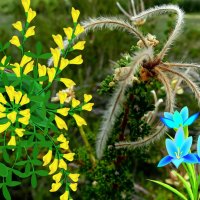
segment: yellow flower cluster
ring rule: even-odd
[[[20,123],[25,126],[28,125],[30,117],[30,109],[22,109],[22,107],[30,102],[30,100],[27,96],[27,94],[24,94],[20,91],[15,91],[14,87],[12,86],[5,86],[5,90],[9,98],[9,101],[6,100],[5,95],[4,96],[1,92],[0,95],[0,119],[5,118],[7,122],[3,124],[0,125],[0,133],[1,133],[8,129],[9,129],[10,126],[12,131],[14,128],[14,132],[11,133],[11,138],[7,145],[10,145],[15,146],[16,144],[15,134],[16,134],[20,137],[24,136],[24,131],[26,131],[22,128],[16,128],[16,124],[14,123]]]
[[[73,182],[66,185],[66,190],[64,194],[60,196],[60,200],[67,200],[69,196],[69,187],[74,191],[78,190],[77,189],[77,185],[79,174],[72,174],[67,172],[67,165],[66,161],[73,161],[75,153],[67,153],[56,155],[51,164],[52,156],[53,152],[52,149],[49,149],[49,150],[45,156],[43,158],[43,166],[50,164],[49,167],[50,172],[49,173],[50,175],[54,175],[52,177],[55,182],[56,183],[52,183],[52,187],[50,190],[50,192],[56,192],[63,184],[66,177],[66,174]],[[59,143],[58,147],[64,150],[69,150],[69,141],[65,138],[63,134],[62,134],[57,138],[57,142]],[[62,178],[63,176],[63,180]]]

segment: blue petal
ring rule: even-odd
[[[181,147],[184,143],[185,142],[184,139],[184,132],[182,127],[180,127],[176,133],[175,136],[175,144],[177,148],[181,148]]]
[[[199,134],[197,145],[197,153],[200,158],[200,136]]]
[[[198,113],[200,112],[196,113],[192,115],[184,122],[184,126],[188,126],[192,124],[198,117],[200,113]]]
[[[189,163],[197,163],[198,161],[198,160],[194,154],[187,154],[187,155],[182,158],[184,158],[184,162]]]
[[[179,159],[175,158],[172,160],[172,162],[176,167],[177,169],[179,166],[184,160],[183,158]]]
[[[166,156],[159,161],[161,162],[159,162],[157,167],[162,167],[170,163],[173,158],[169,156]]]
[[[171,128],[175,128],[176,127],[176,123],[175,125],[174,121],[171,120],[163,117],[160,117],[160,119],[167,127]]]
[[[200,162],[200,156],[199,158],[198,154],[194,153],[193,156],[194,154],[197,159],[199,164]]]
[[[175,111],[173,116],[173,120],[177,125],[176,126],[177,128],[181,126],[182,124],[183,126],[183,121],[182,117],[178,111]]]
[[[173,121],[173,114],[168,112],[164,112],[164,117]]]
[[[188,154],[190,150],[192,143],[192,137],[191,136],[187,138],[183,144],[180,149],[181,154],[182,152],[181,157],[182,157]]]
[[[174,142],[170,139],[166,139],[166,147],[168,154],[172,157],[176,157],[175,151],[176,152],[177,152],[177,148]]]
[[[181,109],[180,114],[182,116],[183,122],[187,120],[189,116],[189,113],[188,108],[186,105],[185,107]]]

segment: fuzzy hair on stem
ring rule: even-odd
[[[103,154],[107,144],[107,140],[108,140],[111,134],[116,118],[121,110],[121,104],[124,100],[125,96],[124,94],[126,89],[129,84],[129,82],[130,76],[134,75],[140,66],[144,59],[154,58],[153,57],[153,52],[152,48],[147,48],[149,49],[144,49],[140,51],[132,58],[132,62],[129,64],[130,70],[128,74],[123,80],[119,82],[119,86],[115,89],[115,91],[108,104],[108,109],[104,114],[102,123],[100,129],[100,131],[97,137],[96,146],[96,150],[97,158],[100,159],[102,158]]]

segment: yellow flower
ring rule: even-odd
[[[66,142],[66,139],[63,134],[60,134],[58,138],[57,137],[57,141],[62,142]]]
[[[75,33],[75,37],[76,36],[82,33],[83,31],[84,33],[84,27],[79,24],[77,24],[76,29],[74,35]]]
[[[82,55],[80,55],[78,56],[73,59],[69,61],[69,64],[72,64],[79,65],[83,63]]]
[[[17,36],[13,36],[11,40],[10,39],[10,43],[18,47],[20,47],[20,45],[21,45],[18,37]]]
[[[24,8],[25,12],[28,12],[30,5],[30,0],[21,0],[22,2],[22,4]]]
[[[27,96],[27,94],[23,95],[23,96],[21,100],[20,105],[22,106],[29,103],[30,101],[30,100]]]
[[[78,177],[81,175],[79,174],[69,174],[70,179],[75,182],[78,182]]]
[[[24,109],[26,110],[22,110],[18,113],[21,115],[26,117],[30,117],[30,109]]]
[[[22,137],[24,135],[25,129],[20,128],[16,128],[15,131],[16,134],[20,137]]]
[[[68,200],[69,196],[69,191],[65,191],[65,193],[64,194],[60,196],[60,200]]]
[[[11,138],[8,143],[7,145],[10,146],[16,146],[16,141],[15,136],[11,136]]]
[[[16,68],[12,68],[12,69],[18,78],[19,77],[21,76],[20,72],[21,74],[20,69],[20,65],[17,63],[16,63],[11,66],[13,66]]]
[[[21,32],[23,30],[21,21],[17,21],[17,22],[12,24],[13,27],[17,30]]]
[[[91,111],[94,104],[95,103],[89,103],[85,104],[83,107],[82,105],[82,110],[84,110]]]
[[[66,28],[63,29],[67,37],[67,39],[68,41],[72,39],[72,37],[73,29],[70,27]]]
[[[49,175],[50,175],[56,172],[58,167],[58,160],[56,157],[53,162],[51,162],[53,163],[49,165],[49,169],[50,169]]]
[[[16,92],[15,90],[15,104],[18,104],[19,103],[22,96],[22,92],[20,91]]]
[[[3,95],[2,94],[1,92],[0,95],[0,103],[6,104],[7,102]]]
[[[4,66],[5,64],[5,62],[7,58],[8,57],[4,56],[1,61],[1,64]],[[0,66],[0,70],[4,70],[5,67],[1,67]]]
[[[59,61],[60,57],[60,51],[57,47],[56,49],[50,48],[53,58],[54,66],[55,67],[57,68],[58,66]]]
[[[44,161],[43,166],[44,166],[48,165],[50,162],[52,158],[52,151],[50,148],[49,150],[45,156],[43,156],[43,163]]]
[[[75,192],[77,189],[77,183],[71,183],[70,186],[71,189]]]
[[[56,174],[52,177],[53,179],[56,183],[60,182],[62,175],[62,173],[60,172]]]
[[[51,83],[54,79],[55,78],[56,70],[55,68],[47,68],[47,72],[49,77],[49,82]]]
[[[68,110],[69,112],[70,108],[61,108],[57,110],[57,113],[62,114],[60,115],[67,116],[68,114]]]
[[[71,16],[72,14],[73,22],[76,23],[77,23],[78,17],[79,19],[80,11],[79,10],[75,10],[72,6]]]
[[[60,102],[60,104],[64,104],[65,101],[67,97],[67,93],[63,92],[64,91],[59,91],[58,95]]]
[[[69,88],[75,85],[76,85],[76,83],[70,79],[66,78],[60,78],[59,80],[63,83],[64,83],[67,88]]]
[[[84,48],[84,46],[86,42],[84,41],[79,41],[78,43],[73,46],[73,50],[83,50]]]
[[[7,122],[6,124],[0,124],[0,133],[1,133],[8,129],[11,124],[11,122]]]
[[[64,120],[56,115],[55,118],[56,123],[58,128],[61,129],[69,130],[68,129],[68,128]]]
[[[53,38],[56,44],[57,44],[60,49],[64,49],[64,45],[62,36],[59,34],[55,35],[52,35]]]
[[[60,159],[59,162],[59,166],[57,167],[67,170],[67,166],[66,162],[62,159]]]
[[[0,118],[2,118],[6,117],[6,113],[1,113],[0,111]]]
[[[78,126],[87,125],[86,121],[81,117],[79,115],[75,114],[73,114],[73,116]]]
[[[66,153],[68,154],[63,154],[63,157],[69,161],[73,161],[75,153]]]
[[[29,72],[33,71],[34,63],[34,61],[32,61],[28,63],[25,68],[23,74],[27,75]]]
[[[7,117],[13,124],[16,120],[17,112],[15,111],[10,112],[12,113],[7,114]]]
[[[22,57],[21,63],[20,61],[20,66],[23,67],[29,62],[30,62],[32,58],[25,55]]]
[[[14,101],[14,95],[15,91],[13,86],[5,86],[6,91],[9,97],[10,101]]]
[[[48,191],[53,192],[59,191],[58,190],[61,186],[62,185],[59,181],[59,183],[53,183],[52,186],[51,190]]]
[[[18,121],[19,122],[25,125],[28,125],[29,121],[29,118],[31,117],[24,116],[26,117],[19,118]]]
[[[84,101],[85,103],[89,102],[92,98],[92,95],[84,94]]]
[[[61,58],[61,61],[59,69],[62,71],[64,68],[68,66],[69,62],[69,60],[67,59]]]
[[[67,142],[62,142],[64,143],[60,144],[60,148],[65,149],[63,150],[68,150],[69,148],[69,144],[68,146],[69,142],[70,141],[65,141]]]
[[[28,11],[27,23],[28,22],[29,23],[35,18],[36,14],[37,13],[30,8]]]
[[[74,108],[78,106],[79,104],[80,106],[80,101],[75,99],[74,97],[72,100],[72,107]]]
[[[6,110],[6,109],[1,103],[0,105],[0,112],[5,112]]]
[[[26,32],[25,37],[27,38],[31,36],[35,35],[35,29],[34,31],[35,27],[36,26],[33,26],[29,28],[28,29]]]

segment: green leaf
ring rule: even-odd
[[[36,53],[38,57],[42,52],[43,47],[41,42],[37,42],[36,45]]]
[[[40,166],[42,165],[42,161],[35,159],[33,161],[32,159],[32,163],[35,165]]]
[[[36,188],[37,186],[37,178],[35,173],[33,173],[31,177],[31,184],[33,188]]]
[[[7,151],[4,147],[3,152],[3,159],[8,163],[12,162],[11,161],[8,153],[7,152]]]
[[[6,177],[8,174],[8,170],[7,166],[6,166],[2,163],[0,163],[0,176],[2,177]]]
[[[151,180],[148,179],[148,180],[158,184],[162,186],[168,190],[169,190],[174,193],[182,199],[184,200],[188,200],[184,195],[177,190],[170,186],[170,185],[163,183],[159,181]]]
[[[43,59],[48,59],[52,57],[52,54],[50,53],[47,53],[43,54],[39,56],[38,57],[38,58]]]
[[[19,177],[22,178],[26,178],[31,174],[28,175],[17,170],[13,169],[13,173]]]
[[[29,161],[27,160],[23,161],[20,161],[16,163],[15,164],[15,165],[20,166],[26,165],[25,164]]]
[[[6,200],[11,200],[11,197],[6,185],[4,184],[2,188],[3,192],[3,196],[4,196]]]
[[[25,174],[28,175],[30,174],[30,171],[31,167],[29,162],[28,161],[25,167]]]
[[[36,138],[40,140],[41,142],[45,142],[45,138],[43,134],[39,133],[36,133]],[[38,147],[37,148],[38,150]]]
[[[29,57],[31,57],[35,59],[37,58],[37,55],[31,52],[25,52],[24,54]]]
[[[37,159],[39,151],[38,145],[34,145],[33,152],[33,158],[36,159]]]
[[[35,171],[36,174],[40,176],[48,176],[48,171],[44,170],[37,170],[39,171]]]
[[[14,187],[20,185],[22,183],[18,181],[13,181],[5,184],[10,187]]]
[[[8,174],[6,178],[6,185],[7,185],[12,182],[12,170],[10,170],[9,169]]]
[[[3,50],[6,50],[8,47],[9,49],[10,43],[11,42],[8,42],[4,45]]]

